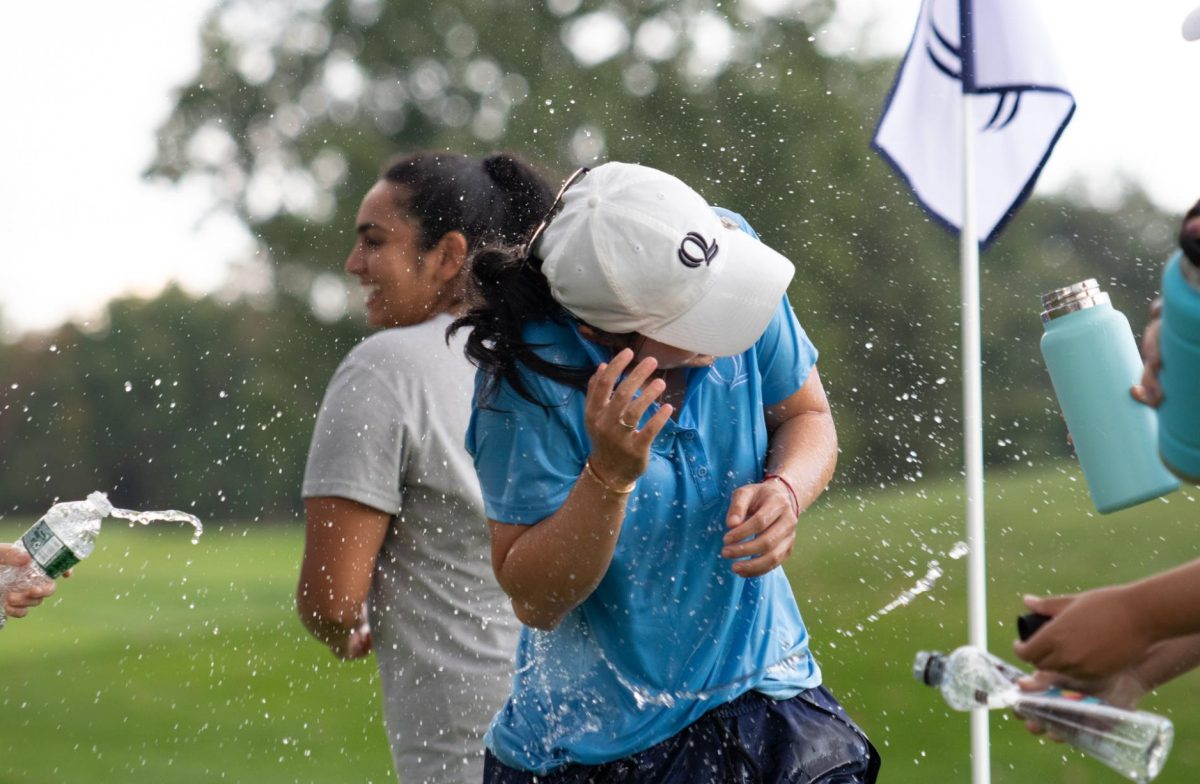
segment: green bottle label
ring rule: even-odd
[[[62,540],[58,538],[43,519],[28,530],[22,538],[22,544],[50,579],[56,579],[80,561],[80,560]]]

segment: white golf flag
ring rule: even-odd
[[[994,238],[1032,190],[1037,177],[1074,112],[1075,104],[1053,57],[1054,50],[1044,34],[1034,0],[923,0],[914,36],[900,68],[872,144],[906,180],[921,203],[938,220],[956,232],[963,226],[963,172],[962,93],[978,95],[973,100],[978,240],[986,244]]]

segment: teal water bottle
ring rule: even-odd
[[[1160,345],[1162,363],[1159,378],[1164,398],[1159,407],[1159,450],[1164,463],[1179,476],[1191,482],[1200,482],[1200,270],[1195,262],[1178,251],[1168,262],[1164,271],[1162,287],[1163,306]]]
[[[1130,325],[1124,315],[1112,307],[1108,294],[1101,290],[1094,278],[1043,295],[1041,350],[1095,507],[1100,513],[1110,513],[1175,491],[1180,484],[1159,459],[1156,412],[1132,399],[1129,389],[1141,379],[1142,363]]]

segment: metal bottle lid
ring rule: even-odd
[[[1043,323],[1061,317],[1076,311],[1109,303],[1109,295],[1101,290],[1095,279],[1088,279],[1078,283],[1043,294],[1041,298],[1043,309],[1041,316]]]
[[[945,662],[945,656],[939,652],[925,651],[919,651],[916,656],[913,665],[913,676],[919,682],[935,687],[940,685],[943,677]]]

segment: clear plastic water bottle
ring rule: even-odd
[[[1094,278],[1042,295],[1044,333],[1041,340],[1041,350],[1095,507],[1104,514],[1147,501],[1178,489],[1179,483],[1159,458],[1158,423],[1154,411],[1132,399],[1129,389],[1142,378],[1142,361],[1129,322],[1121,312],[1113,308],[1108,294],[1101,290]]]
[[[18,548],[30,553],[31,562],[23,567],[0,566],[0,597],[12,591],[19,591],[45,581],[56,579],[92,552],[101,527],[101,521],[114,510],[104,493],[94,491],[84,501],[62,502],[55,505],[14,543]],[[2,600],[0,600],[0,630],[4,627],[7,619]]]
[[[980,648],[964,645],[948,655],[935,652],[919,652],[914,662],[914,677],[927,685],[939,688],[949,707],[964,711],[980,707],[992,709],[1011,709],[1023,719],[1036,721],[1052,734],[1139,784],[1152,781],[1161,771],[1172,746],[1174,735],[1173,725],[1168,719],[1148,712],[1123,710],[1082,694],[1054,689],[1042,692],[1022,691],[1014,682],[1025,673]]]

